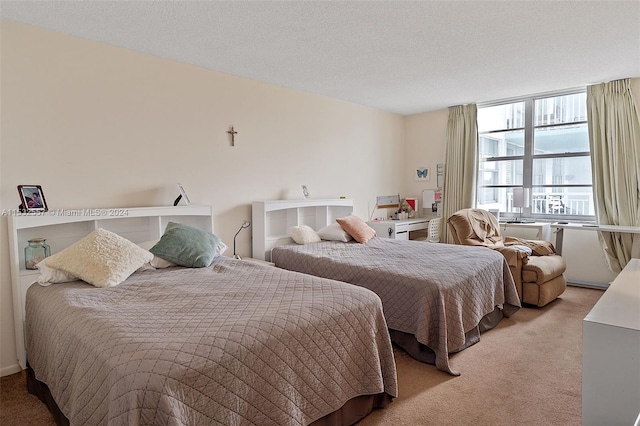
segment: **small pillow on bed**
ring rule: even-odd
[[[152,267],[157,269],[161,269],[173,266],[176,266],[176,264],[154,255],[152,260],[149,263]],[[150,240],[152,241],[147,241],[137,244],[141,247],[146,250],[150,250],[154,245],[158,243],[159,240]]]
[[[340,225],[339,223],[333,223],[321,229],[317,232],[322,240],[335,241],[347,242],[353,239],[350,234],[345,231]]]
[[[349,234],[359,243],[364,243],[368,241],[372,238],[376,236],[375,230],[367,225],[363,220],[356,216],[351,214],[345,217],[336,219],[336,222]]]
[[[219,237],[211,233],[195,227],[175,222],[169,222],[165,228],[165,232],[157,244],[154,245],[149,251],[156,256],[181,266],[196,268],[205,267],[209,266],[212,262],[216,255],[220,241]]]
[[[311,243],[320,242],[321,240],[320,236],[310,227],[306,225],[298,225],[300,226],[295,226],[289,229],[289,234],[294,241],[298,244],[307,244]]]
[[[176,264],[155,255],[149,264],[154,268],[158,269],[162,269],[173,266],[176,266]],[[229,247],[223,242],[221,240],[216,248],[214,258],[222,255]],[[144,242],[137,244],[141,247],[149,251],[153,246],[159,242],[159,240],[153,240]]]
[[[228,248],[226,244],[220,240],[215,252],[214,258],[221,256]]]
[[[78,278],[74,275],[61,270],[48,267],[45,263],[46,259],[36,265],[40,273],[37,282],[42,286],[48,286],[52,284],[70,282],[78,280]]]
[[[97,287],[110,287],[118,285],[144,264],[151,261],[153,255],[146,250],[119,235],[103,229],[96,229],[92,233],[55,255],[44,260],[46,266],[64,271],[75,276]]]

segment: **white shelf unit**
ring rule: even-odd
[[[26,368],[25,334],[24,329],[26,294],[28,289],[35,281],[40,273],[36,270],[25,269],[24,250],[31,238],[46,238],[53,254],[63,250],[98,228],[106,229],[124,237],[135,243],[158,239],[161,237],[168,222],[173,221],[195,226],[213,233],[212,206],[180,206],[178,207],[155,207],[96,209],[76,209],[58,210],[44,213],[26,214],[8,217],[8,225],[11,275],[14,311],[14,319],[16,346],[18,363],[22,369]]]
[[[252,257],[261,260],[271,261],[271,249],[279,245],[294,243],[288,235],[288,231],[292,226],[307,225],[317,231],[330,223],[334,223],[337,218],[349,215],[353,210],[353,199],[308,199],[306,200],[278,200],[256,201],[252,202]]]

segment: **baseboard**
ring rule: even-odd
[[[578,280],[570,280],[572,281],[567,280],[567,285],[590,288],[596,289],[605,290],[609,287],[610,283],[604,283],[590,282]]]
[[[7,367],[0,368],[0,377],[2,377],[17,373],[22,371],[18,363],[15,364]]]

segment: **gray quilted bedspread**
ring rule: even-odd
[[[351,285],[262,265],[219,257],[211,267],[198,269],[174,268],[136,273],[116,287],[98,288],[79,282],[43,287],[33,284],[27,294],[26,323],[28,360],[38,379],[47,384],[60,408],[73,425],[211,425],[304,425],[340,408],[346,401],[356,396],[385,392],[397,396],[396,372],[391,344],[380,300],[373,292]]]
[[[482,317],[499,307],[505,316],[509,316],[519,309],[520,303],[514,281],[504,257],[498,252],[485,248],[398,240],[376,237],[364,244],[326,241],[304,245],[288,245],[276,247],[272,250],[272,261],[279,267],[354,284],[370,289],[380,296],[388,326],[392,329],[415,335],[416,339],[433,350],[436,356],[436,366],[443,371],[458,374],[450,368],[448,354],[463,347],[466,333],[478,325]]]

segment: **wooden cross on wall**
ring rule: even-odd
[[[234,126],[232,124],[229,131],[228,129],[227,134],[228,132],[231,136],[232,147],[233,146],[235,146],[235,136],[238,132],[234,130]]]

